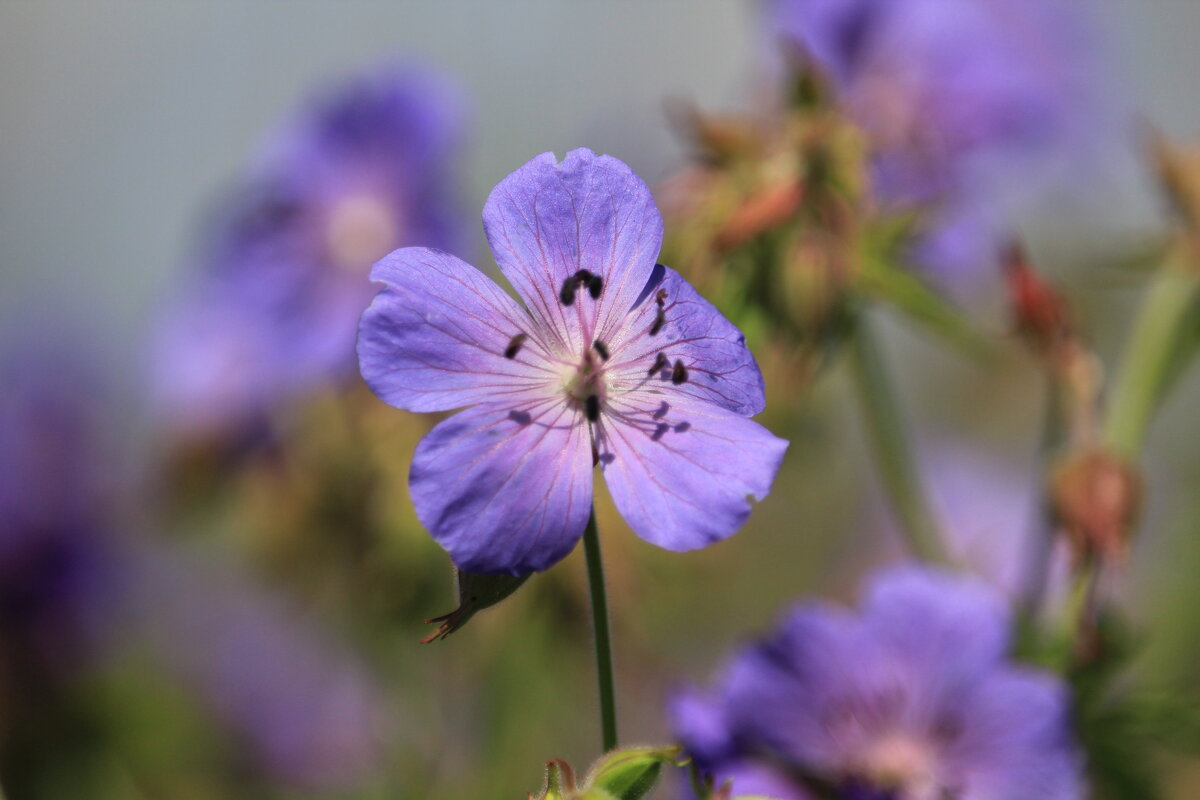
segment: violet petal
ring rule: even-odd
[[[589,514],[592,497],[591,452],[587,429],[578,412],[559,399],[529,401],[519,406],[482,405],[465,410],[436,426],[417,446],[410,474],[410,489],[418,517],[459,568],[469,572],[521,574],[546,569],[568,554],[582,535]]]

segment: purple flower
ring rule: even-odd
[[[360,787],[382,768],[386,733],[381,708],[384,698],[357,661],[277,598],[233,574],[228,563],[217,570],[182,549],[144,548],[130,552],[130,619],[165,669],[196,695],[234,737],[250,764],[275,782],[310,790],[346,790]]]
[[[810,54],[830,76],[848,113],[865,129],[875,149],[874,182],[877,193],[888,203],[934,207],[928,235],[917,247],[917,262],[946,277],[994,264],[998,246],[1009,233],[1013,214],[1036,194],[1078,178],[1114,140],[1116,109],[1105,84],[1097,36],[1083,6],[1074,0],[963,0],[948,5],[944,0],[772,0],[774,29]]]
[[[702,768],[721,780],[732,779],[734,795],[757,795],[784,800],[830,796],[845,800],[1026,800],[1064,800],[1081,797],[1080,759],[1069,732],[1066,689],[1054,678],[1005,661],[1010,619],[1000,597],[980,583],[915,566],[886,571],[873,580],[860,616],[819,603],[802,605],[783,621],[781,629],[740,653],[727,668],[716,691],[706,695],[691,691],[676,698],[672,710],[678,735]]]
[[[167,315],[152,367],[160,402],[174,423],[201,428],[239,422],[284,400],[353,375],[353,346],[358,316],[373,292],[366,275],[372,262],[399,246],[415,243],[454,249],[461,242],[451,165],[460,137],[463,113],[457,93],[438,75],[408,67],[388,65],[316,97],[282,126],[213,222],[198,259],[202,272]]]
[[[0,506],[0,659],[26,659],[37,665],[30,674],[52,681],[74,674],[94,657],[111,620],[111,600],[119,586],[119,564],[115,557],[111,508],[100,475],[99,421],[102,392],[82,354],[88,349],[58,333],[29,326],[23,330],[22,344],[7,348],[0,360]],[[0,682],[7,671],[0,663]]]
[[[618,160],[582,149],[570,152],[561,164],[546,152],[504,179],[491,193],[484,211],[484,227],[500,268],[524,303],[522,307],[480,271],[445,253],[422,248],[398,250],[378,263],[371,276],[385,286],[363,316],[358,345],[362,374],[380,399],[409,411],[439,411],[472,406],[438,425],[417,447],[409,484],[418,516],[459,567],[470,572],[519,574],[547,568],[568,554],[583,533],[592,501],[592,467],[599,463],[618,509],[640,537],[672,551],[698,548],[729,536],[749,515],[752,500],[766,496],[787,444],[747,418],[764,407],[762,376],[739,331],[675,272],[655,263],[662,239],[662,220],[644,183]]]
[[[6,755],[30,751],[40,758],[21,762],[21,776],[6,776],[16,786],[40,769],[63,767],[54,757],[79,708],[77,694],[64,686],[120,664],[120,659],[104,660],[130,644],[150,656],[202,700],[238,741],[238,764],[252,766],[276,782],[321,789],[357,787],[381,765],[380,695],[355,660],[317,636],[266,593],[187,557],[182,549],[163,546],[129,531],[120,506],[138,501],[130,487],[114,481],[112,459],[99,434],[113,423],[100,411],[105,390],[88,348],[77,341],[52,342],[56,333],[36,330],[35,343],[0,355],[0,611],[0,740]],[[88,748],[103,748],[104,742],[89,740]],[[58,731],[50,742],[37,738]]]

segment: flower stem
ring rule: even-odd
[[[584,535],[584,540],[589,586],[591,596],[601,720],[603,750],[607,752],[615,748],[617,743],[617,727],[612,654],[603,566],[595,512],[593,505]]]
[[[860,312],[850,344],[850,361],[881,479],[914,554],[924,561],[946,565],[951,563],[935,518],[929,507],[902,418],[895,390],[865,316]]]
[[[1178,339],[1189,311],[1193,310],[1200,283],[1200,272],[1169,263],[1163,266],[1142,300],[1115,382],[1103,433],[1105,444],[1122,456],[1135,457],[1140,448],[1150,421],[1169,382],[1174,358],[1177,354]]]
[[[1018,602],[1021,617],[1028,621],[1036,617],[1040,610],[1046,593],[1056,532],[1052,504],[1048,489],[1046,471],[1063,442],[1065,423],[1062,407],[1064,390],[1061,379],[1051,370],[1047,377],[1044,419],[1039,450],[1039,469],[1037,473],[1037,507],[1033,510],[1032,536],[1027,548]]]

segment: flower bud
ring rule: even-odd
[[[618,798],[622,800],[640,800],[648,795],[656,784],[664,764],[682,766],[684,762],[680,761],[681,747],[646,747],[615,750],[605,756],[593,766],[586,785],[589,790],[595,791],[597,798]],[[590,800],[590,795],[583,795]]]
[[[545,780],[541,794],[536,796],[529,794],[530,800],[570,800],[577,797],[575,775],[569,764],[559,759],[555,759],[547,762]]]
[[[1054,469],[1051,478],[1051,494],[1056,516],[1064,527],[1079,558],[1095,555],[1107,561],[1120,560],[1126,552],[1129,536],[1140,510],[1142,491],[1140,476],[1129,462],[1110,452],[1092,448],[1069,456]]]
[[[682,766],[687,763],[686,758],[681,758],[682,749],[677,746],[665,747],[637,747],[615,750],[605,755],[593,765],[582,785],[577,787],[574,773],[567,763],[557,759],[548,762],[545,781],[541,795],[530,795],[531,800],[640,800],[647,797],[656,784],[664,764]]]
[[[1072,337],[1072,329],[1069,308],[1064,297],[1031,268],[1022,250],[1014,245],[1008,249],[1004,256],[1004,270],[1011,306],[1011,311],[1016,328],[1036,349],[1048,354]]]

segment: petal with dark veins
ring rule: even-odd
[[[580,354],[596,339],[610,339],[650,277],[662,242],[663,221],[644,182],[619,160],[577,148],[559,164],[552,153],[541,154],[502,180],[490,194],[483,215],[488,240],[499,266],[535,316],[545,324],[547,337],[557,335],[570,353]],[[569,307],[559,299],[563,284],[582,269],[602,278],[600,298],[593,300],[581,286]]]
[[[516,402],[515,398],[547,397],[558,374],[542,340],[538,338],[525,311],[481,271],[444,252],[423,248],[406,248],[393,252],[375,265],[371,278],[385,285],[361,317],[358,350],[362,375],[374,392],[388,404],[410,411],[442,411],[482,402]],[[504,356],[519,333],[528,334],[513,358]]]
[[[765,499],[788,444],[754,422],[711,403],[685,396],[660,397],[648,394],[610,398],[608,412],[598,427],[599,461],[615,504],[635,533],[645,540],[672,551],[685,551],[702,547],[729,536],[749,517],[753,500]]]
[[[592,461],[588,430],[579,411],[557,398],[514,406],[480,405],[461,412],[437,425],[418,445],[410,471],[410,488],[417,516],[460,569],[472,573],[521,575],[546,569],[567,555],[582,535],[590,510],[592,498]]]

